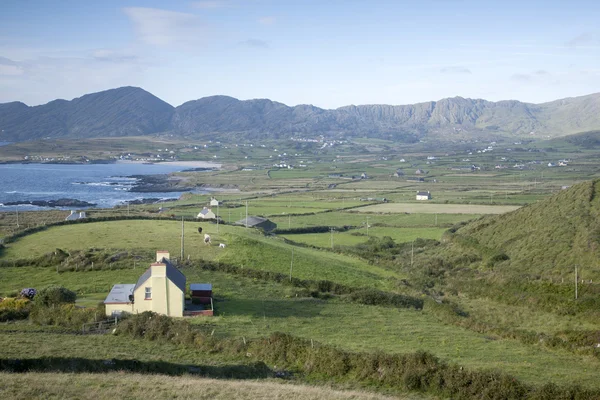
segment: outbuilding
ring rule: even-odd
[[[429,191],[418,191],[416,195],[416,200],[429,200],[431,199],[431,195]]]

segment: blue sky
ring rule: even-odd
[[[494,100],[514,99],[536,103],[600,91],[600,1],[480,1],[460,0],[386,1],[212,0],[200,1],[52,0],[1,0],[0,5],[0,102],[20,100],[30,105],[42,104],[56,98],[70,99],[88,93],[121,86],[140,86],[175,106],[186,101],[217,94],[230,95],[241,99],[268,98],[290,105],[309,104],[330,109],[350,104],[407,104],[457,96]]]

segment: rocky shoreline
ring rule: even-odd
[[[136,182],[129,191],[132,192],[142,193],[149,192],[162,192],[166,193],[171,192],[185,192],[193,190],[193,188],[182,185],[182,180],[168,175],[160,174],[158,175],[136,175],[128,176],[128,178],[135,178]]]
[[[58,207],[73,207],[77,208],[88,207],[93,207],[97,205],[96,203],[90,203],[85,201],[74,199],[62,198],[64,199],[52,200],[43,200],[21,201],[5,202],[4,205],[5,206],[31,205],[41,207],[49,207],[53,208]]]

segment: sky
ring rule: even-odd
[[[290,105],[309,104],[325,108],[335,108],[351,104],[410,104],[457,96],[497,101],[511,99],[537,103],[600,92],[600,1],[506,0],[424,0],[420,1],[256,0],[152,1],[109,0],[97,1],[65,0],[0,0],[0,102],[21,101],[29,105],[39,105],[58,98],[69,100],[85,94],[123,86],[139,86],[174,106],[206,96],[227,95],[241,99],[266,98]]]

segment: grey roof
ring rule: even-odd
[[[166,267],[166,274],[167,278],[173,282],[180,290],[185,293],[186,285],[186,278],[184,274],[176,268],[168,261],[164,260]],[[135,286],[134,291],[139,287],[143,285],[151,276],[151,266],[140,277],[137,282]]]
[[[134,284],[118,284],[114,285],[104,301],[105,304],[110,303],[130,303],[129,296],[133,294],[134,289],[136,285]]]
[[[430,195],[430,193],[425,191],[419,191],[418,190],[417,195],[422,196],[426,196]]]
[[[199,214],[203,214],[204,215],[210,212],[212,210],[205,208],[199,212],[201,213]]]
[[[266,218],[255,216],[250,216],[248,217],[243,219],[236,222],[234,223],[238,225],[242,225],[246,226],[246,224],[250,227],[258,226],[259,225],[265,222],[272,222]]]
[[[212,284],[200,284],[196,283],[194,284],[190,284],[190,290],[195,291],[211,291],[212,289]]]

